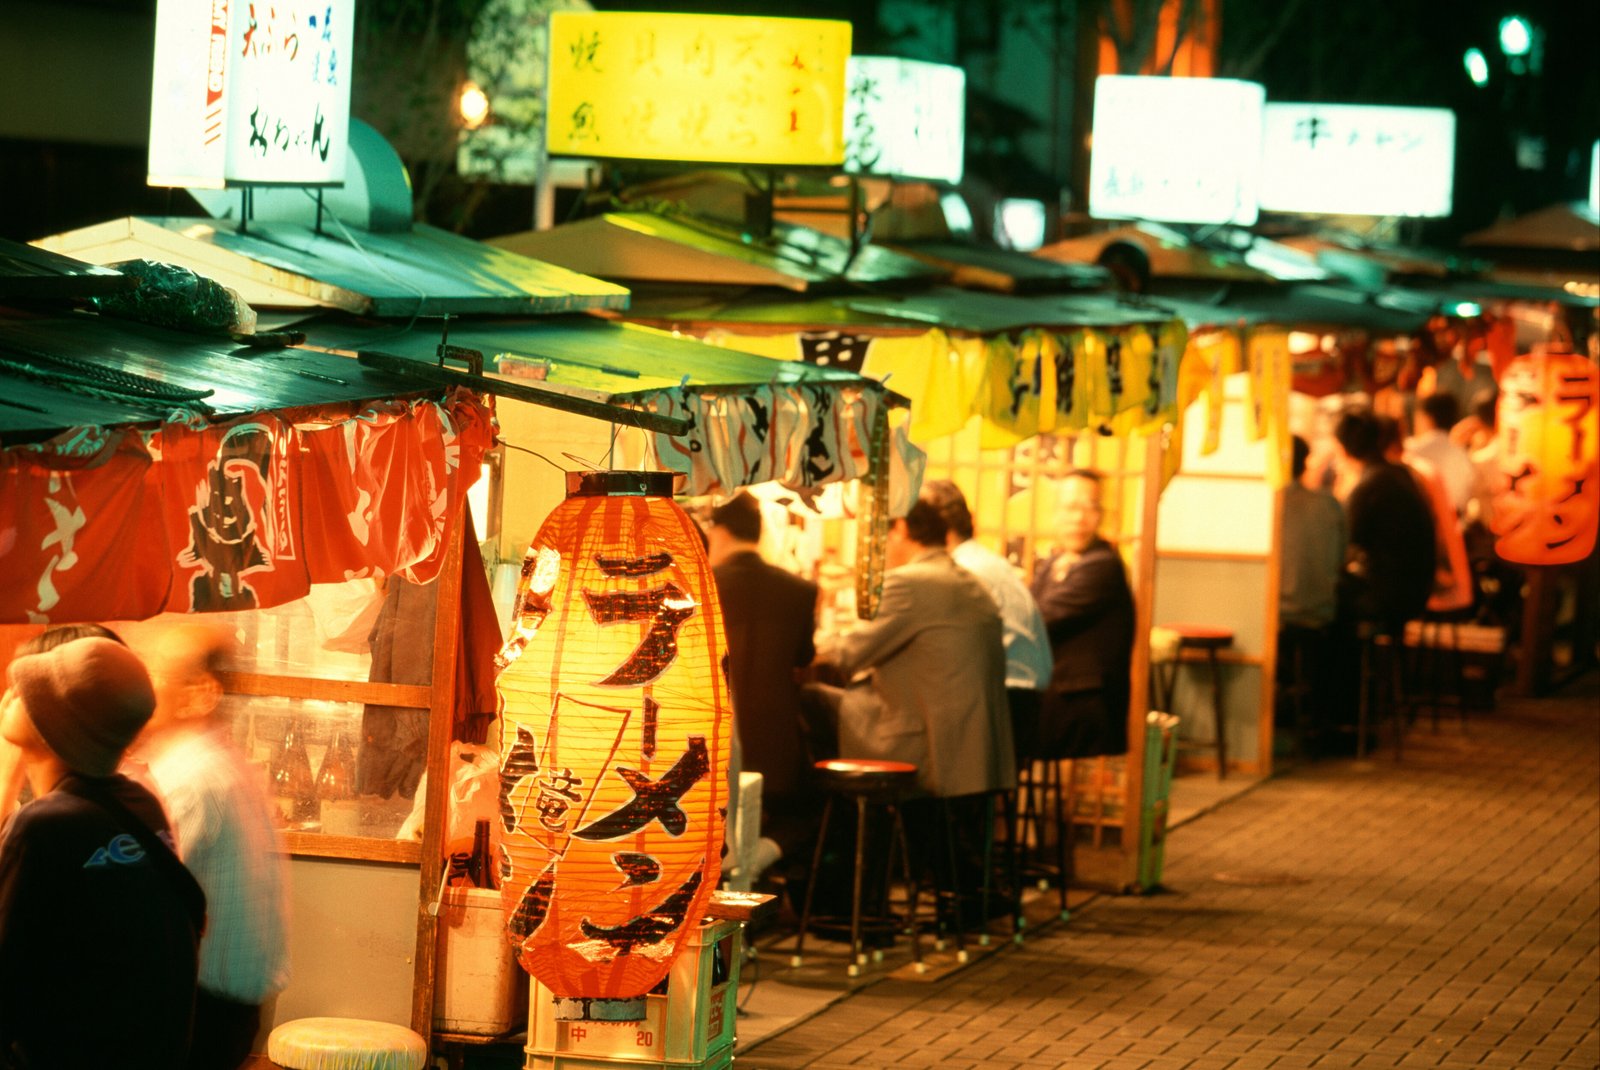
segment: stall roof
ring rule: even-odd
[[[1322,275],[1310,256],[1259,238],[1254,258],[1261,264],[1253,264],[1238,252],[1197,245],[1177,231],[1152,223],[1139,223],[1058,241],[1036,251],[1033,255],[1048,260],[1095,264],[1107,247],[1120,243],[1137,247],[1148,257],[1151,277],[1201,279],[1221,281],[1269,281],[1276,278],[1308,278]]]
[[[138,282],[113,269],[92,265],[36,247],[0,239],[0,299],[32,299],[77,298],[132,289]]]
[[[1012,250],[981,246],[973,243],[943,240],[885,240],[882,246],[926,262],[948,275],[954,284],[961,287],[1019,294],[1101,289],[1111,282],[1110,272],[1098,266],[1073,260],[1051,260]]]
[[[408,231],[378,233],[333,226],[318,234],[312,228],[290,223],[254,223],[241,233],[235,221],[171,217],[127,217],[41,239],[35,245],[99,265],[140,258],[179,264],[237,290],[253,307],[328,307],[377,316],[407,317],[448,313],[528,314],[627,308],[628,291],[622,287],[420,223]]]
[[[1224,287],[1209,295],[1182,296],[1159,294],[1144,300],[1150,307],[1170,309],[1172,314],[1180,317],[1192,328],[1268,323],[1288,327],[1337,328],[1359,328],[1377,335],[1409,334],[1420,330],[1439,305],[1435,299],[1403,292],[1370,293],[1347,287],[1309,283],[1293,286]]]
[[[642,211],[609,212],[542,231],[528,231],[492,239],[492,245],[607,279],[740,286],[766,286],[801,292],[824,292],[853,286],[922,283],[942,277],[944,273],[920,261],[871,244],[863,244],[852,259],[848,242],[819,231],[783,223],[774,223],[770,240],[750,239],[731,228],[706,221]]]
[[[424,392],[415,381],[369,368],[343,356],[294,348],[261,349],[242,346],[226,338],[205,337],[84,312],[38,315],[10,311],[0,315],[0,437],[32,440],[79,425],[153,424],[195,413],[211,420],[261,411],[376,399]]]
[[[1600,251],[1600,222],[1583,202],[1561,202],[1466,235],[1462,240],[1463,246],[1530,249],[1594,254]]]
[[[480,319],[450,323],[449,345],[481,351],[485,369],[516,377],[537,379],[546,387],[606,400],[632,399],[664,390],[729,387],[739,385],[809,383],[845,385],[864,381],[855,373],[794,361],[779,361],[675,336],[664,331],[587,316],[565,316],[534,319]],[[332,315],[303,325],[309,345],[352,351],[375,350],[432,364],[441,337],[437,325],[419,325],[407,328]]]
[[[1052,328],[1113,327],[1167,321],[1172,315],[1148,306],[1127,303],[1111,295],[1035,295],[1026,297],[938,287],[929,291],[906,295],[871,295],[843,299],[854,310],[975,334],[995,334],[1033,327]]]

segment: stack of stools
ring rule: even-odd
[[[834,759],[815,762],[818,784],[827,794],[807,885],[792,966],[802,965],[804,943],[811,924],[814,892],[820,876],[824,849],[835,800],[852,801],[857,809],[850,924],[851,940],[848,975],[855,978],[867,961],[863,938],[864,926],[870,925],[882,931],[903,928],[911,934],[913,962],[922,969],[920,942],[916,928],[917,883],[912,876],[901,805],[917,793],[917,766],[908,763],[861,759]],[[869,809],[880,806],[890,818],[890,840],[883,871],[884,902],[880,911],[870,917],[864,915],[863,892],[868,862],[866,854]],[[899,923],[888,912],[888,888],[897,849],[909,901]]]
[[[1224,711],[1218,652],[1233,645],[1233,632],[1227,629],[1191,624],[1166,624],[1160,626],[1177,636],[1173,657],[1167,665],[1164,677],[1157,673],[1159,707],[1162,712],[1172,713],[1171,705],[1178,671],[1187,650],[1203,651],[1210,673],[1214,740],[1209,743],[1191,741],[1193,745],[1214,747],[1217,755],[1219,780],[1226,777],[1228,765]]]

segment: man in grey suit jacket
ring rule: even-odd
[[[919,785],[932,796],[951,797],[1011,788],[1015,783],[1015,766],[1005,682],[1006,666],[1002,624],[996,605],[980,582],[955,564],[945,547],[946,525],[935,505],[924,498],[890,528],[886,551],[887,571],[878,616],[825,643],[818,660],[835,665],[846,680],[867,671],[870,680],[842,689],[810,684],[810,690],[836,711],[840,757],[896,760],[917,764]]]

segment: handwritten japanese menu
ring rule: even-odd
[[[1386,216],[1445,217],[1451,215],[1455,141],[1455,116],[1449,109],[1381,106],[1269,103],[1264,108],[1260,206],[1277,211]]]
[[[354,0],[158,0],[148,181],[152,185],[216,188],[238,184],[340,185],[344,180],[348,134]]]
[[[844,107],[851,26],[843,21],[779,18],[661,14],[558,12],[551,15],[548,145],[551,154],[774,165],[836,165],[844,159]]]
[[[964,164],[965,73],[958,67],[889,57],[851,56],[849,60],[848,94],[845,113],[846,169],[857,173],[960,182]]]

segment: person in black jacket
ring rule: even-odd
[[[1401,637],[1406,622],[1421,615],[1433,590],[1436,561],[1436,536],[1432,509],[1410,470],[1383,457],[1383,427],[1377,415],[1364,409],[1345,413],[1334,429],[1343,464],[1356,467],[1360,473],[1344,504],[1348,529],[1348,558],[1345,596],[1354,619],[1371,622],[1389,635]]]
[[[1033,758],[1050,759],[1126,753],[1134,606],[1122,559],[1116,549],[1097,533],[1102,517],[1100,475],[1083,468],[1068,474],[1062,482],[1056,520],[1059,552],[1042,566],[1031,587],[1047,627],[1054,659],[1053,672],[1041,714]]]
[[[71,1070],[110,1067],[162,1070],[183,1066],[189,1049],[197,970],[197,947],[205,916],[204,894],[176,856],[162,807],[146,789],[115,772],[123,752],[147,721],[156,704],[151,682],[140,660],[117,640],[96,636],[17,657],[8,668],[9,687],[0,706],[0,735],[21,749],[35,799],[15,814],[0,839],[0,1067]]]
[[[759,502],[742,491],[713,510],[707,534],[709,555],[722,608],[728,649],[727,669],[744,770],[762,773],[762,836],[766,841],[756,867],[763,870],[779,856],[806,860],[821,808],[810,789],[812,755],[808,748],[797,673],[813,661],[817,586],[762,559],[759,550],[761,519]]]

